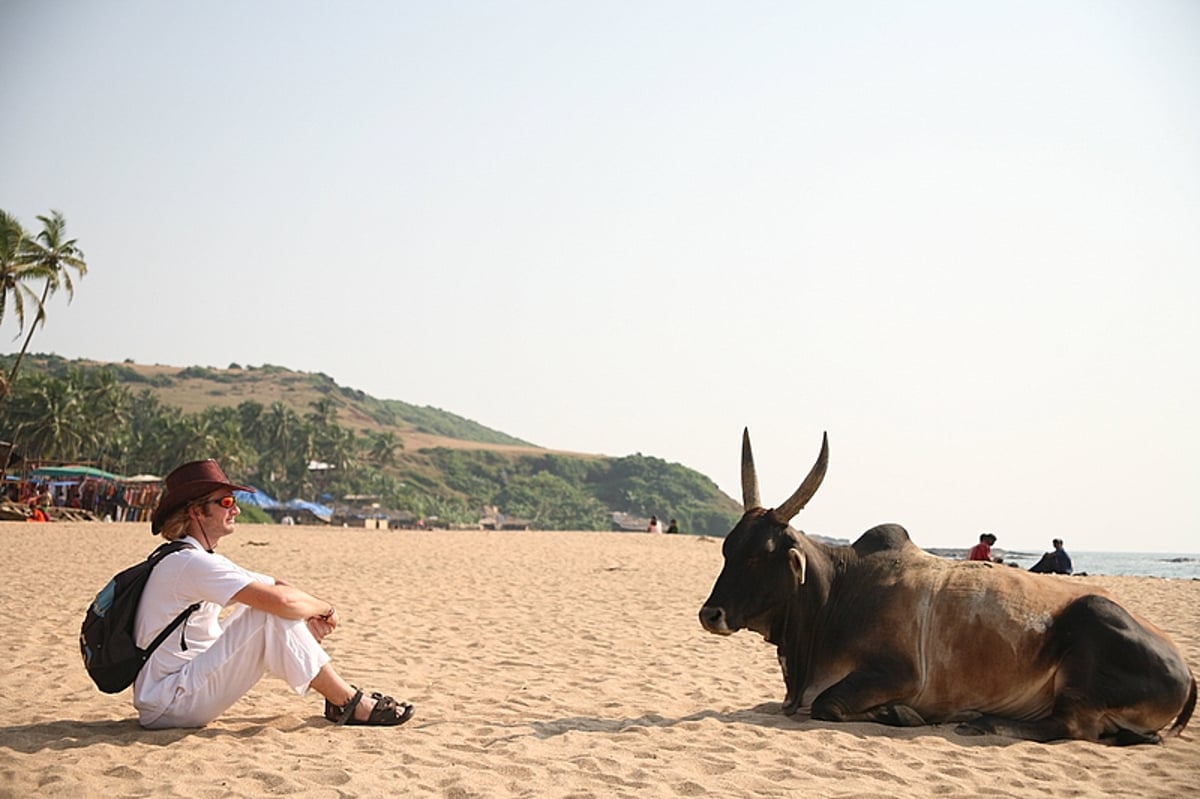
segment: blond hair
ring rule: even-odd
[[[189,523],[188,510],[191,504],[188,503],[173,512],[163,523],[160,533],[165,540],[170,541],[178,540],[189,534]]]

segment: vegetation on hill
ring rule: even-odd
[[[180,462],[215,456],[234,479],[245,481],[280,499],[297,497],[330,503],[350,494],[374,496],[383,508],[456,523],[475,523],[489,506],[540,529],[609,529],[613,512],[678,519],[683,531],[724,535],[740,515],[738,506],[705,476],[683,466],[640,454],[619,458],[549,451],[446,411],[376,398],[339,385],[326,375],[295,372],[278,366],[213,368],[105,364],[35,354],[27,358],[25,375],[13,385],[9,401],[0,407],[0,433],[32,462],[86,462],[120,474],[164,474]]]
[[[116,382],[135,391],[146,387],[162,404],[175,406],[186,412],[197,412],[212,407],[235,407],[245,400],[255,400],[267,406],[278,400],[300,412],[306,412],[313,403],[330,399],[337,422],[360,432],[401,427],[414,432],[472,442],[504,445],[533,446],[526,442],[443,410],[412,405],[394,400],[379,400],[359,390],[340,386],[330,377],[322,373],[304,373],[269,364],[258,367],[233,363],[226,369],[197,366],[179,367],[138,365],[129,361],[119,364],[103,364],[80,360],[70,361],[55,355],[37,355],[33,369],[64,380],[72,368],[90,369],[104,367],[112,371]]]

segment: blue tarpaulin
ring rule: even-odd
[[[280,504],[281,507],[298,510],[306,510],[310,512],[319,519],[328,523],[332,519],[333,509],[323,505],[298,499],[293,499]]]
[[[254,492],[235,491],[234,496],[240,505],[253,506],[268,510],[306,510],[322,521],[330,522],[333,512],[331,507],[312,502],[296,499],[281,502],[271,497],[259,489]]]
[[[279,502],[262,491],[257,489],[253,492],[239,491],[235,491],[234,495],[239,505],[253,506],[265,509],[275,508],[281,506]]]

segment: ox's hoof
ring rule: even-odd
[[[1118,730],[1113,739],[1113,743],[1118,746],[1124,746],[1148,744],[1158,744],[1162,742],[1161,737],[1156,733],[1152,733],[1146,734],[1123,728]]]
[[[973,721],[960,724],[956,727],[956,733],[963,736],[977,736],[990,734],[991,730],[983,728],[978,721]]]
[[[909,706],[901,704],[897,704],[887,707],[881,721],[892,726],[909,727],[923,726],[927,724],[926,720],[915,710]]]

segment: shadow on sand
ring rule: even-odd
[[[849,723],[814,721],[805,713],[790,717],[783,714],[781,702],[765,703],[742,710],[723,712],[709,710],[674,718],[648,713],[636,718],[611,719],[582,716],[570,717],[549,721],[535,722],[530,725],[538,738],[546,739],[572,732],[614,734],[638,729],[671,727],[682,724],[712,720],[726,724],[746,724],[773,729],[795,730],[798,734],[807,731],[833,731],[846,733],[860,738],[885,737],[902,740],[912,740],[933,736],[959,746],[969,747],[984,746],[993,747],[1020,743],[1016,740],[994,735],[973,736],[956,733],[957,724],[931,725],[916,727],[894,727],[876,723],[856,722]]]
[[[0,727],[0,749],[29,754],[45,750],[68,750],[92,746],[100,742],[118,746],[145,745],[168,746],[186,738],[251,738],[267,730],[288,730],[329,725],[320,715],[302,720],[295,720],[281,728],[281,717],[240,720],[244,725],[235,729],[206,727],[202,728],[155,730],[145,730],[133,719],[88,721],[64,720]]]

